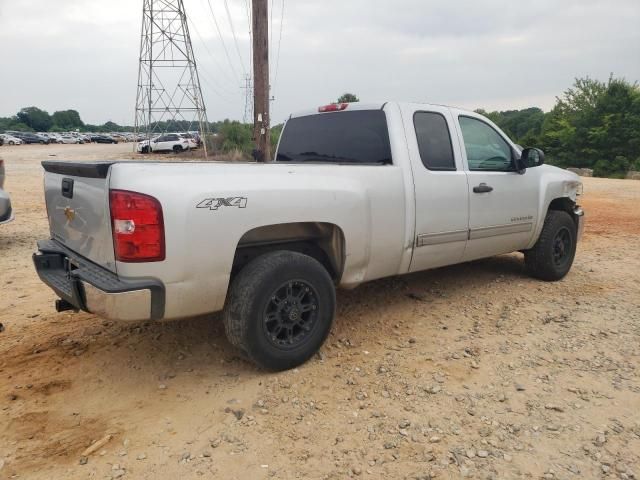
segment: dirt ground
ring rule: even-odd
[[[584,205],[588,216],[586,233],[571,274],[560,283],[544,283],[527,278],[519,253],[377,282],[338,294],[338,316],[330,337],[319,355],[299,369],[279,374],[265,373],[241,358],[227,342],[219,317],[169,323],[112,324],[88,314],[55,313],[53,293],[38,281],[30,260],[37,240],[48,236],[39,161],[54,158],[70,160],[110,159],[130,155],[131,145],[63,145],[51,146],[0,147],[7,169],[7,186],[15,204],[16,222],[0,227],[0,318],[5,330],[0,335],[0,478],[43,479],[126,478],[137,479],[225,479],[302,478],[306,479],[551,478],[640,478],[640,181],[585,179]],[[93,441],[109,440],[85,459],[81,454]]]

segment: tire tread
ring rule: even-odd
[[[534,247],[525,252],[525,264],[529,273],[534,277],[546,281],[556,281],[562,279],[571,267],[572,259],[566,272],[560,272],[554,267],[553,260],[551,256],[552,244],[558,228],[562,226],[568,226],[569,222],[574,228],[572,228],[574,247],[573,255],[575,255],[575,245],[576,237],[575,224],[569,214],[564,211],[551,210],[547,213],[541,233]]]

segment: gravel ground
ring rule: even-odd
[[[48,237],[39,161],[52,158],[93,160],[130,156],[131,144],[0,147],[7,166],[7,187],[14,200],[17,221],[0,228],[0,355],[0,478],[49,479],[120,478],[331,479],[528,478],[640,478],[640,181],[585,179],[587,230],[571,274],[560,283],[540,283],[525,276],[521,254],[506,255],[462,265],[373,282],[353,291],[339,292],[337,320],[326,345],[312,361],[296,370],[277,374],[261,372],[240,357],[226,340],[219,317],[168,323],[112,324],[88,314],[55,313],[53,293],[39,282],[29,259],[37,239]],[[85,450],[97,441],[92,453]]]

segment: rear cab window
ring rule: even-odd
[[[414,114],[414,126],[420,154],[422,162],[427,169],[435,171],[455,171],[456,169],[452,143],[450,134],[446,119],[442,114],[434,112],[429,112],[419,111]]]
[[[392,164],[392,157],[386,116],[383,110],[360,110],[325,113],[291,118],[285,125],[277,152],[276,162],[305,163],[321,163],[379,165]]]

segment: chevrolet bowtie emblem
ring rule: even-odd
[[[75,217],[75,211],[71,208],[70,207],[66,207],[64,210],[64,214],[68,221],[71,222]]]

